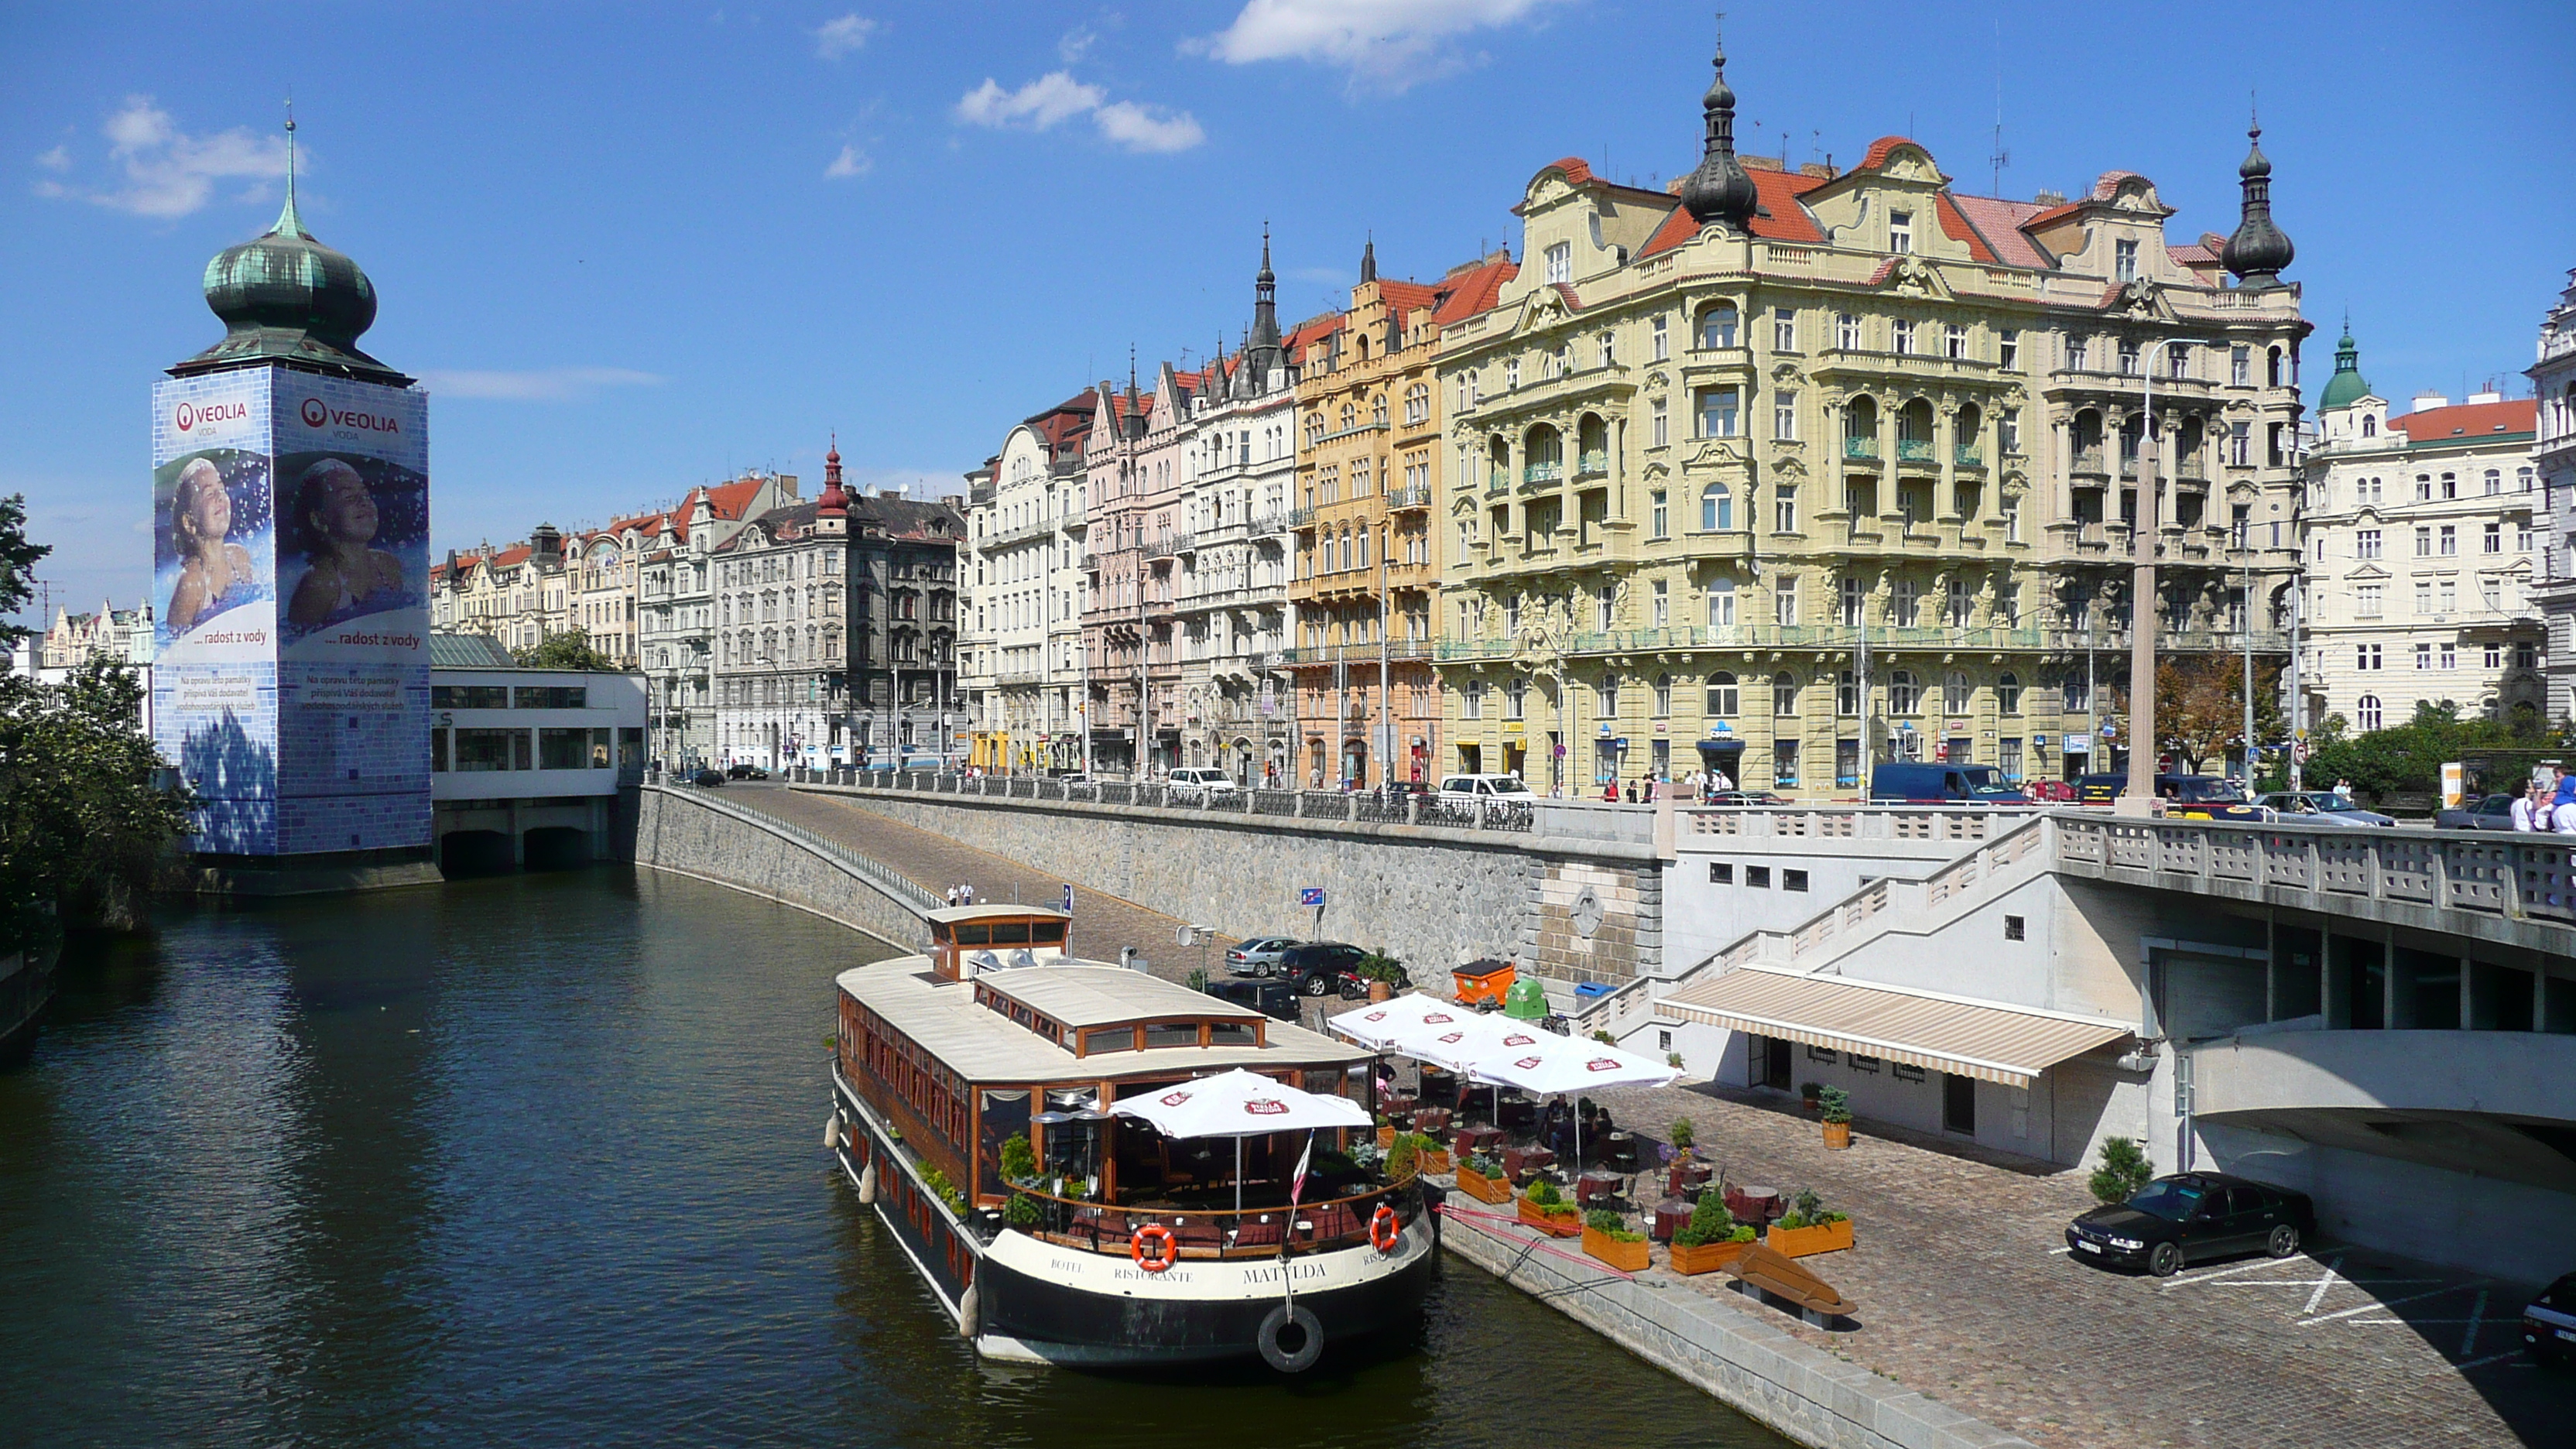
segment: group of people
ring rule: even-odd
[[[2555,766],[2553,780],[2533,779],[2514,801],[2510,811],[2513,829],[2518,832],[2576,834],[2576,775],[2571,775],[2566,765]]]
[[[974,887],[970,884],[951,885],[945,892],[948,907],[953,909],[963,906],[972,906],[975,902]]]

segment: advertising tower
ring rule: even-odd
[[[298,216],[291,164],[283,210],[267,234],[219,253],[204,271],[204,297],[228,330],[214,345],[170,368],[153,393],[153,500],[157,663],[154,681],[157,744],[200,800],[194,850],[245,890],[314,888],[285,882],[318,874],[347,885],[425,876],[429,847],[427,394],[356,346],[378,309],[371,283],[353,261],[309,235]]]

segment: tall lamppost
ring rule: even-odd
[[[2128,731],[2130,750],[2127,787],[2116,803],[2118,814],[2143,816],[2155,814],[2154,783],[2157,759],[2155,663],[2156,579],[2155,552],[2159,522],[2159,479],[2160,443],[2153,410],[2153,379],[2158,356],[2177,340],[2168,338],[2154,342],[2143,357],[2143,403],[2139,447],[2138,509],[2133,528],[2133,578],[2131,594],[2131,647]]]

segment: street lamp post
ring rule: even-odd
[[[2170,338],[2156,341],[2144,355],[2137,518],[2133,524],[2133,562],[2129,720],[2128,725],[2130,752],[2127,787],[2117,802],[2117,812],[2124,815],[2152,815],[2155,811],[2154,781],[2157,759],[2155,663],[2156,578],[2155,551],[2159,521],[2159,478],[2160,444],[2153,411],[2153,376],[2159,355],[2176,341]]]

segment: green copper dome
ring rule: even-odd
[[[272,361],[333,375],[405,387],[412,381],[357,348],[356,341],[374,322],[378,305],[371,282],[352,259],[313,238],[300,221],[290,169],[284,206],[274,227],[256,239],[224,249],[206,267],[202,288],[209,308],[228,325],[224,339],[168,370],[177,377]]]
[[[2347,328],[2338,344],[2333,375],[2322,391],[2317,407],[2320,412],[2347,408],[2371,393],[2370,386],[2358,371],[2357,347]]]

